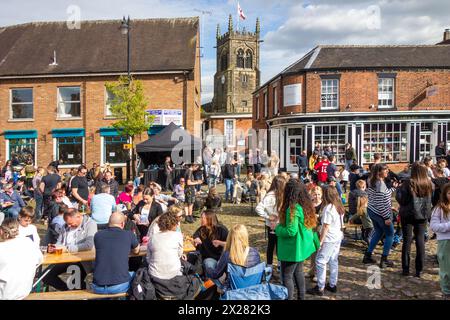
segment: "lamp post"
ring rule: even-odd
[[[127,35],[127,68],[128,82],[128,86],[131,82],[130,59],[130,28],[131,30],[130,21],[130,16],[126,19],[124,15],[120,28],[120,32],[121,30],[122,35]],[[129,155],[128,158],[126,162],[126,180],[129,181],[130,179],[130,164],[131,160]],[[134,151],[132,147],[131,150],[131,157],[134,157]]]

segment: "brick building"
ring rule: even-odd
[[[444,41],[438,45],[396,46],[318,46],[256,90],[254,94],[253,126],[260,131],[267,129],[266,134],[268,150],[275,150],[280,154],[281,166],[290,171],[297,171],[296,158],[304,148],[311,154],[316,142],[329,146],[337,156],[338,163],[343,163],[345,143],[350,142],[355,148],[360,165],[372,163],[374,153],[380,153],[383,160],[395,169],[403,168],[403,164],[421,159],[425,156],[434,156],[434,147],[443,140],[450,148],[450,45],[446,44],[450,38],[448,30],[444,33]]]
[[[82,163],[92,164],[109,162],[112,166],[123,167],[130,152],[122,148],[126,142],[111,126],[114,121],[109,111],[110,94],[105,87],[105,82],[117,80],[119,76],[127,73],[127,39],[119,32],[120,21],[82,21],[80,29],[69,29],[65,22],[30,23],[0,28],[0,110],[4,116],[0,120],[1,131],[0,142],[0,158],[3,162],[16,156],[21,160],[29,153],[37,165],[44,166],[55,159],[63,159],[65,168],[74,167]],[[200,136],[200,87],[199,18],[178,18],[174,19],[157,19],[131,20],[131,74],[136,79],[142,80],[146,97],[149,102],[148,111],[157,115],[154,126],[146,134],[142,134],[136,143],[146,139],[172,121],[182,126],[195,135]]]
[[[221,34],[219,24],[217,28],[216,72],[214,78],[214,97],[212,102],[203,106],[203,129],[204,139],[213,147],[234,147],[242,149],[248,145],[247,135],[252,126],[252,110],[253,104],[252,93],[258,87],[260,82],[259,59],[260,27],[257,19],[255,32],[234,30],[231,14],[229,17],[228,32]]]

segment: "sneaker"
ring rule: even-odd
[[[316,287],[307,290],[306,292],[311,295],[323,296],[324,294],[324,290],[320,290],[318,286],[314,286]]]
[[[375,264],[377,263],[375,259],[372,258],[372,254],[370,254],[366,252],[364,255],[363,262],[365,264]]]
[[[402,272],[402,276],[409,276],[410,274],[411,273],[407,270],[403,270]]]
[[[386,267],[390,267],[390,268],[394,267],[394,265],[393,261],[389,260],[387,257],[388,256],[382,256],[381,260],[380,261],[380,266],[379,264],[380,269],[381,269],[386,266]]]
[[[329,291],[333,293],[337,293],[337,286],[335,286],[331,287],[330,284],[328,284],[325,286],[325,290]]]
[[[421,278],[421,273],[420,272],[416,272],[415,275],[416,278]]]

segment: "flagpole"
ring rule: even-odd
[[[239,10],[240,4],[239,6],[239,1],[236,3],[238,4],[237,9],[238,7],[237,14],[237,32],[239,32],[239,28],[240,16]]]

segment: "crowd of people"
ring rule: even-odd
[[[215,285],[221,293],[230,289],[229,264],[250,268],[263,262],[258,250],[250,245],[248,231],[245,225],[226,226],[219,221],[222,203],[246,201],[256,202],[255,213],[264,218],[267,237],[266,264],[273,269],[276,254],[282,285],[287,289],[288,299],[304,299],[306,294],[322,296],[328,292],[338,292],[339,258],[346,222],[361,225],[362,238],[368,245],[361,259],[362,264],[378,264],[380,268],[393,267],[395,263],[389,258],[391,250],[402,242],[401,267],[403,276],[409,276],[412,268],[416,277],[420,277],[425,265],[425,245],[429,238],[436,238],[442,292],[447,299],[450,295],[450,190],[448,163],[442,158],[435,164],[427,158],[408,166],[398,174],[393,173],[376,153],[373,165],[366,170],[357,164],[353,148],[347,143],[344,166],[339,168],[334,154],[325,155],[318,145],[308,160],[305,151],[297,158],[299,173],[278,172],[279,160],[274,152],[266,161],[259,159],[266,154],[255,151],[245,177],[241,179],[242,160],[236,152],[204,149],[204,162],[188,164],[185,174],[174,183],[168,182],[161,186],[153,180],[144,182],[142,174],[120,188],[110,167],[94,165],[89,171],[84,164],[67,174],[60,173],[59,163],[52,163],[46,168],[29,168],[15,178],[6,164],[2,176],[2,221],[0,231],[0,299],[23,299],[31,292],[37,266],[42,262],[44,252],[51,253],[61,249],[68,252],[77,252],[95,249],[95,261],[55,265],[43,278],[43,283],[60,291],[71,290],[61,276],[73,265],[81,270],[80,290],[86,288],[86,275],[93,272],[92,290],[99,294],[129,292],[137,278],[136,274],[145,270],[159,297],[172,297],[178,299],[210,299],[217,296],[208,289]],[[199,226],[191,236],[196,251],[184,253],[183,223],[195,223],[194,206],[201,211]],[[307,290],[304,271],[306,263],[309,267],[308,277],[317,284]],[[413,239],[416,247],[415,265],[411,268],[410,255]],[[381,239],[383,248],[379,262],[375,259],[374,252]],[[41,241],[36,225],[44,222],[46,233]],[[207,195],[199,207],[198,202],[202,186],[207,186]],[[143,246],[146,251],[146,258],[129,257],[130,253],[137,255]],[[224,200],[217,190],[219,182],[225,185]],[[168,178],[172,166],[169,157],[165,165]],[[398,207],[391,202],[395,196]]]

